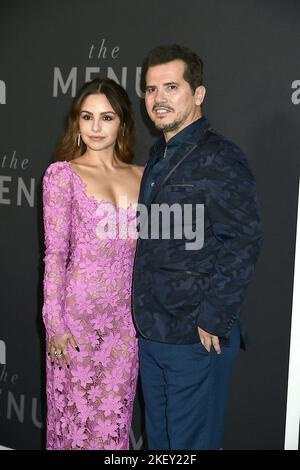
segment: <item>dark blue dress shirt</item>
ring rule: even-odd
[[[143,191],[145,204],[147,205],[152,191],[154,188],[159,175],[165,170],[169,163],[169,161],[180,146],[182,144],[189,138],[198,127],[199,125],[205,118],[201,117],[189,125],[179,132],[174,136],[166,143],[164,136],[163,136],[158,140],[155,145],[156,150],[154,155],[152,157],[154,162],[151,169],[150,169],[144,182],[144,187]]]

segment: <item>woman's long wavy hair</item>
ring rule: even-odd
[[[87,82],[81,87],[73,101],[68,114],[68,121],[67,128],[63,136],[54,153],[54,160],[57,161],[71,160],[80,156],[85,153],[87,147],[81,138],[79,147],[78,145],[79,121],[80,110],[85,99],[88,95],[98,94],[104,94],[117,114],[120,119],[120,126],[118,131],[115,149],[116,155],[118,159],[126,163],[130,163],[134,156],[134,145],[135,135],[132,105],[125,89],[113,80],[106,78],[95,78],[94,80]]]

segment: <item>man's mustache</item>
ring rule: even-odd
[[[170,111],[175,111],[170,107],[165,105],[161,105],[157,104],[153,106],[152,111],[153,112],[157,110],[158,109],[164,109]]]

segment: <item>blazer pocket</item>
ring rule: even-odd
[[[194,190],[194,184],[184,183],[179,183],[177,184],[166,184],[165,186],[171,191],[179,191],[190,192]]]
[[[194,276],[205,277],[209,277],[210,275],[208,272],[194,271],[177,269],[173,268],[165,267],[161,266],[159,269],[163,271],[169,272],[173,272],[181,274],[181,273],[184,274]]]

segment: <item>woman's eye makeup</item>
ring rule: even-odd
[[[107,121],[112,121],[114,118],[114,116],[109,114],[103,114],[105,115],[101,116],[102,120]],[[93,119],[93,116],[88,114],[83,114],[82,113],[81,118],[85,120],[89,120]]]

